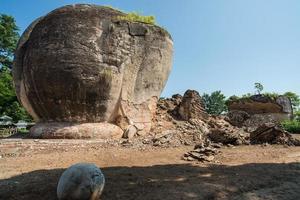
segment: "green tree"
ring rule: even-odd
[[[24,108],[20,105],[17,99],[14,88],[13,83],[11,72],[11,70],[7,67],[2,67],[0,70],[0,115],[7,115],[13,118],[14,122],[22,119],[25,120],[29,121],[32,119],[31,118],[27,113]]]
[[[254,84],[255,86],[256,93],[259,94],[263,91],[264,88],[262,84],[257,82],[257,83]]]
[[[294,111],[294,119],[300,122],[300,111],[296,111],[295,113]]]
[[[13,17],[4,14],[0,14],[0,68],[5,67],[11,68],[12,64],[12,60],[14,51],[15,50],[18,39],[19,39],[18,28]]]
[[[295,94],[297,93],[291,92],[287,92],[282,95],[289,97],[291,101],[293,109],[296,113],[297,110],[299,110],[300,103],[300,99],[299,95]]]
[[[15,50],[19,36],[17,31],[18,29],[16,25],[13,17],[2,14],[0,14],[0,115],[7,115],[13,118],[14,121],[17,121],[21,119],[29,120],[31,118],[24,109],[19,103],[16,96],[15,91],[13,84],[12,74],[11,70],[14,50]]]
[[[212,114],[218,115],[225,111],[227,111],[226,100],[224,99],[226,99],[225,95],[222,94],[221,91],[215,91],[210,94],[211,95],[204,93],[202,97],[204,104],[205,109],[207,113]]]

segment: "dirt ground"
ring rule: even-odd
[[[193,199],[202,200],[225,199],[249,200],[268,199],[276,200],[283,199],[287,200],[300,199],[300,147],[273,146],[267,145],[225,147],[221,149],[222,153],[218,155],[215,163],[204,163],[188,162],[181,159],[183,154],[193,148],[189,146],[170,148],[155,148],[150,146],[140,147],[121,147],[117,145],[110,145],[102,141],[26,140],[11,139],[7,140],[0,140],[0,199],[36,200],[56,199],[56,188],[59,177],[66,168],[75,163],[82,162],[89,162],[97,164],[104,172],[106,179],[106,183],[102,199],[107,200],[188,200]]]

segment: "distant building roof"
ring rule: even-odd
[[[15,125],[25,125],[25,127],[28,123],[27,122],[23,120],[19,120]]]
[[[12,118],[6,115],[4,115],[0,117],[0,120],[5,121],[11,121],[12,119]]]
[[[18,123],[13,124],[19,129],[26,128],[28,124],[27,122],[23,120],[19,120]]]

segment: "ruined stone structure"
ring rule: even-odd
[[[284,96],[280,96],[275,99],[262,95],[255,95],[248,98],[244,98],[237,100],[228,102],[228,107],[229,111],[228,116],[231,123],[236,126],[243,127],[241,126],[249,127],[250,133],[263,124],[271,122],[276,123],[280,122],[287,119],[291,119],[293,115],[292,107],[291,102],[289,98]]]
[[[188,120],[194,118],[202,119],[203,120],[208,118],[208,114],[205,112],[203,102],[201,97],[197,91],[193,90],[187,90],[184,95],[183,97],[180,105],[178,111],[180,115],[183,120]]]
[[[66,6],[55,10],[33,22],[22,35],[16,51],[13,69],[14,81],[18,98],[26,109],[38,123],[30,131],[32,136],[44,138],[120,138],[127,129],[135,130],[135,134],[143,135],[150,131],[152,115],[155,111],[157,101],[166,83],[171,67],[173,48],[173,43],[170,35],[163,29],[155,25],[121,20],[117,16],[125,16],[122,12],[106,7],[81,4]]]

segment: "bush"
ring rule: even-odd
[[[205,93],[202,96],[202,98],[206,112],[210,114],[217,115],[223,114],[222,113],[227,111],[227,108],[225,99],[226,99],[225,95],[222,94],[221,91],[214,91],[216,92],[212,92],[210,95]]]
[[[300,133],[300,121],[294,120],[287,120],[283,122],[282,121],[282,125],[285,130],[292,133]]]
[[[124,16],[119,16],[118,19],[121,20],[125,20],[133,22],[140,22],[154,25],[156,24],[155,19],[155,17],[153,16],[143,16],[136,12],[133,12],[129,13]]]
[[[294,119],[300,122],[300,111],[295,111],[294,114]]]

